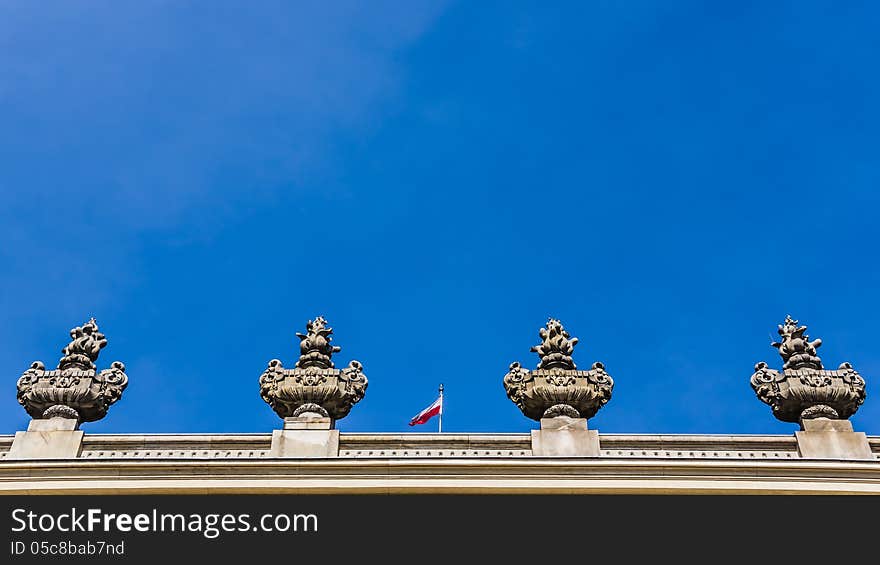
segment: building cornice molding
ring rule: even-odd
[[[735,460],[634,458],[478,457],[471,458],[301,459],[255,459],[194,461],[190,459],[136,460],[80,460],[4,461],[0,466],[0,494],[172,494],[233,493],[237,494],[282,493],[313,494],[437,493],[505,494],[518,493],[573,494],[606,493],[657,494],[880,494],[880,462],[797,460]]]

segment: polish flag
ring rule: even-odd
[[[442,414],[442,396],[440,396],[429,406],[422,411],[410,420],[409,425],[412,426],[425,423],[433,417]]]

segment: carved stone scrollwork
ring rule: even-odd
[[[101,350],[107,343],[105,336],[99,331],[96,321],[92,318],[82,326],[71,329],[70,334],[72,341],[62,349],[63,355],[56,370],[47,370],[42,362],[36,361],[22,374],[17,383],[17,397],[19,402],[34,419],[43,419],[57,417],[76,419],[80,422],[96,421],[104,417],[112,404],[119,400],[128,383],[125,367],[120,361],[113,362],[109,368],[98,372],[95,363]]]
[[[300,343],[300,357],[293,369],[285,369],[279,359],[272,359],[259,379],[261,396],[281,418],[302,416],[307,413],[317,414],[337,420],[346,416],[354,405],[364,398],[368,382],[360,362],[353,359],[345,369],[336,369],[332,360],[332,355],[341,351],[340,347],[332,345],[332,331],[323,317],[317,317],[314,321],[308,320],[306,334],[297,333]]]
[[[594,363],[589,371],[578,370],[571,356],[578,339],[570,336],[559,320],[551,318],[539,333],[543,343],[532,347],[531,351],[538,353],[540,360],[537,369],[530,371],[523,368],[519,362],[512,363],[503,381],[508,398],[516,404],[526,417],[537,420],[559,416],[568,416],[574,418],[590,418],[610,400],[614,382],[606,372],[602,363]]]
[[[825,370],[816,350],[823,344],[820,338],[810,341],[805,332],[808,327],[799,325],[798,321],[787,316],[783,324],[778,326],[778,333],[782,339],[771,344],[779,353],[783,360],[783,368],[781,372],[770,368],[763,362],[756,364],[750,383],[758,398],[770,406],[776,419],[786,422],[800,423],[804,420],[822,417],[830,419],[848,419],[856,412],[866,396],[864,379],[847,363],[842,363],[837,370]]]

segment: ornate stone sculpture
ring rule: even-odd
[[[866,396],[864,379],[846,362],[842,363],[837,370],[825,370],[816,350],[822,345],[821,339],[810,341],[805,333],[807,326],[798,326],[798,321],[787,316],[783,325],[777,326],[781,341],[772,343],[772,347],[777,348],[784,362],[782,372],[768,368],[765,362],[757,362],[750,383],[759,399],[771,406],[774,416],[781,421],[799,423],[803,426],[803,420],[823,417],[830,419],[848,419],[856,412]]]
[[[346,416],[354,405],[364,397],[368,382],[360,362],[352,360],[347,368],[341,370],[334,368],[331,356],[342,349],[331,344],[332,329],[326,326],[326,320],[321,316],[307,322],[307,334],[296,333],[300,343],[300,357],[293,369],[284,369],[280,360],[274,359],[269,362],[268,367],[260,377],[260,391],[262,397],[281,418],[294,417],[310,413],[337,420]]]
[[[84,325],[70,330],[71,341],[62,351],[63,355],[56,370],[47,370],[41,361],[34,362],[29,369],[22,374],[17,383],[17,399],[33,419],[44,419],[58,416],[85,422],[95,421],[104,417],[110,405],[118,401],[129,381],[123,363],[116,361],[107,369],[98,372],[95,364],[101,349],[107,345],[106,337],[98,329],[96,321],[93,317]]]
[[[561,416],[576,418],[590,418],[611,399],[613,380],[605,371],[602,363],[596,361],[588,371],[577,370],[571,355],[579,339],[570,336],[559,320],[550,318],[545,327],[540,329],[541,344],[532,347],[531,351],[539,353],[540,362],[536,370],[525,370],[518,361],[511,364],[503,382],[507,395],[521,410],[526,417],[536,420]]]

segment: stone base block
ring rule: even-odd
[[[532,453],[536,456],[581,456],[598,457],[600,453],[599,439],[597,430],[587,430],[587,420],[582,418],[572,418],[564,416],[541,419],[541,430],[531,430]]]
[[[339,431],[327,429],[286,429],[273,431],[269,457],[313,458],[338,457],[339,451]]]
[[[304,415],[295,417],[288,417],[284,419],[284,430],[330,430],[334,428],[334,422],[332,418],[313,415]]]
[[[865,432],[853,432],[852,423],[848,420],[833,420],[825,418],[804,419],[802,423],[803,431],[795,432],[799,453],[802,458],[825,459],[862,460],[874,460]]]
[[[62,418],[56,418],[31,420],[25,432],[16,432],[13,443],[7,456],[9,460],[22,459],[63,459],[79,457],[81,451],[84,432],[78,429],[78,421],[74,419]]]

